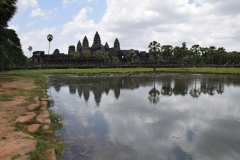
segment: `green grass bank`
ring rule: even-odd
[[[101,68],[95,68],[91,69],[48,69],[28,70],[20,70],[4,71],[0,72],[0,74],[13,74],[25,76],[35,78],[39,78],[43,75],[48,74],[89,74],[108,73],[125,73],[144,72],[153,72],[153,68],[105,68],[107,69]],[[216,74],[240,74],[240,68],[156,68],[156,72],[160,72],[179,73],[197,73]]]

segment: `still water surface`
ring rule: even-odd
[[[240,76],[214,75],[162,74],[155,77],[155,85],[153,75],[137,76],[99,76],[87,77],[72,75],[54,75],[49,76],[49,93],[54,101],[51,108],[52,111],[63,116],[64,128],[55,132],[62,137],[67,145],[64,151],[63,158],[65,160],[71,159],[76,160],[80,159],[89,160],[201,160],[234,160],[239,159],[240,155]]]

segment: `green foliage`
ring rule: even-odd
[[[11,63],[15,65],[21,65],[26,64],[27,60],[27,57],[23,54],[21,46],[20,40],[17,35],[15,31],[11,29],[4,29],[1,25],[0,28],[0,34],[2,35],[0,39],[0,65],[6,66],[6,67]]]
[[[21,157],[21,155],[19,154],[17,154],[13,156],[12,155],[11,160],[15,160]]]
[[[129,61],[132,55],[131,54],[129,50],[128,49],[125,53],[124,51],[125,58],[126,56],[127,61]]]
[[[1,0],[0,3],[0,16],[1,14],[0,21],[0,25],[6,27],[8,22],[9,22],[14,15],[17,11],[17,5],[16,7],[17,0]]]
[[[13,96],[8,94],[3,94],[2,96],[1,94],[0,101],[11,101],[13,98]]]
[[[119,58],[118,57],[114,57],[113,60],[113,64],[118,64],[119,62]]]
[[[80,57],[80,53],[78,52],[74,52],[73,55],[74,58],[76,59]]]

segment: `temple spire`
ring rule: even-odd
[[[83,48],[89,48],[89,43],[87,37],[85,36],[83,40]]]
[[[94,49],[98,48],[101,48],[102,47],[101,42],[100,36],[99,36],[98,32],[96,32],[94,38],[93,43],[91,48],[96,48]]]
[[[114,48],[118,50],[120,50],[120,44],[117,38],[116,37],[114,44]]]
[[[104,47],[106,48],[104,49],[108,49],[109,47],[108,43],[106,42]]]
[[[82,46],[80,40],[79,40],[77,44],[77,52],[79,52],[79,54],[82,50]]]

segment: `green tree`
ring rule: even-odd
[[[95,53],[96,58],[100,61],[101,64],[102,58],[102,50],[97,50]]]
[[[196,58],[199,56],[200,46],[199,44],[195,44],[191,47],[190,51],[191,50],[193,54],[194,64],[195,66],[196,62]]]
[[[115,56],[114,58],[113,56],[113,60],[112,63],[116,65],[119,64],[119,58]]]
[[[1,14],[0,21],[0,25],[4,27],[7,27],[8,26],[7,22],[8,23],[17,11],[17,5],[16,7],[17,0],[1,0],[0,3],[0,16]]]
[[[124,56],[126,57],[128,63],[129,63],[130,59],[132,56],[129,50],[128,50],[124,52]]]
[[[89,50],[85,50],[84,52],[84,56],[87,60],[87,66],[88,64],[88,60],[91,55],[91,52]]]
[[[218,52],[220,56],[219,63],[221,66],[223,59],[224,55],[226,54],[226,51],[224,47],[219,47],[217,51]]]
[[[158,41],[153,41],[152,43],[151,41],[148,47],[149,49],[149,54],[152,55],[153,55],[154,59],[154,71],[156,71],[155,65],[157,57],[159,56],[160,52],[160,43],[156,42]]]
[[[76,52],[73,53],[73,57],[75,58],[75,64],[77,64],[77,60],[80,56],[80,53],[76,51]]]
[[[103,59],[105,66],[106,64],[106,63],[109,58],[109,56],[107,52],[103,51],[102,55],[102,59]]]
[[[199,50],[201,53],[202,64],[206,63],[206,61],[208,53],[208,48],[207,47],[203,48],[205,47],[200,47],[200,50]]]
[[[208,51],[211,56],[212,60],[212,66],[213,64],[213,55],[214,57],[216,47],[214,46],[210,46]]]
[[[13,17],[17,10],[17,8],[16,4],[17,0],[1,0],[0,3],[0,16],[1,14],[0,21],[0,68],[8,68],[10,64],[15,65],[22,65],[26,63],[27,61],[27,57],[23,54],[20,41],[17,34],[16,33],[13,29],[7,29],[8,25],[8,23],[12,17]]]

